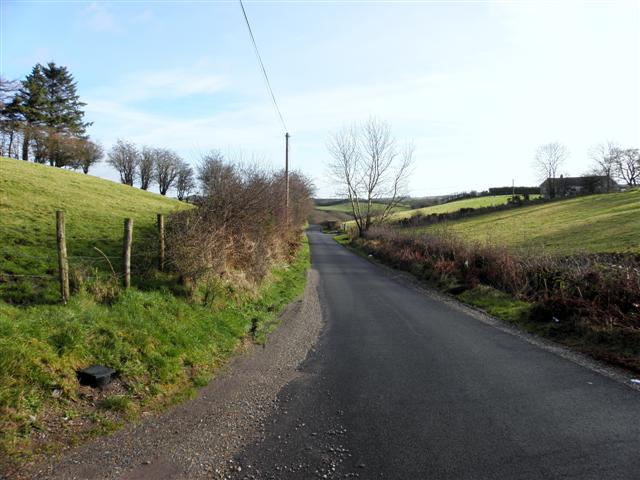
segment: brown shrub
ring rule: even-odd
[[[246,166],[226,162],[220,153],[215,152],[204,158],[199,170],[199,177],[204,197],[196,209],[173,214],[167,223],[167,254],[169,267],[180,274],[185,283],[193,289],[201,282],[216,284],[220,280],[243,289],[253,289],[260,284],[274,264],[288,260],[294,255],[300,242],[302,227],[307,216],[312,207],[310,183],[302,176],[295,173],[290,176],[290,205],[288,219],[284,210],[284,176],[280,173],[270,173],[253,166]]]
[[[560,319],[579,318],[586,319],[594,325],[609,326],[613,325],[640,330],[640,261],[637,257],[620,255],[610,258],[588,255],[564,257],[518,255],[500,247],[465,243],[453,237],[443,235],[407,234],[388,227],[374,227],[361,238],[355,240],[358,244],[384,261],[400,268],[414,272],[422,272],[423,276],[437,282],[454,283],[470,286],[482,283],[539,305],[538,317],[550,321],[554,316]]]

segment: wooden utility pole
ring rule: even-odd
[[[165,258],[165,237],[164,218],[164,214],[157,214],[157,223],[159,239],[159,270],[164,272]]]
[[[56,211],[56,235],[58,251],[58,257],[59,273],[61,297],[64,304],[68,303],[69,297],[69,275],[67,251],[66,247],[65,228],[64,212],[60,211]]]
[[[285,218],[287,225],[289,221],[289,138],[290,136],[288,132],[285,135]]]
[[[124,287],[129,289],[131,280],[131,251],[132,243],[133,223],[133,219],[128,218],[124,220],[123,254]]]

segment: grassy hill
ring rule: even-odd
[[[47,166],[0,158],[0,366],[0,478],[15,478],[22,463],[44,452],[54,452],[95,435],[107,433],[136,418],[141,412],[159,409],[192,395],[197,387],[205,385],[223,362],[234,353],[247,335],[263,343],[283,307],[303,292],[309,261],[308,245],[304,244],[292,262],[272,265],[271,272],[255,292],[218,284],[204,285],[191,297],[180,287],[176,274],[156,272],[157,237],[155,230],[156,215],[190,207],[184,203],[108,181]],[[91,286],[76,284],[68,305],[60,304],[56,274],[55,210],[65,210],[70,267],[98,277]],[[107,279],[110,265],[92,247],[101,248],[119,271],[124,217],[134,218],[133,288],[125,290]],[[93,390],[78,383],[75,371],[95,364],[106,365],[118,371],[118,378],[104,390]],[[148,267],[143,284],[136,284],[140,266]]]
[[[134,218],[133,267],[152,262],[155,231],[156,213],[166,213],[190,207],[176,200],[128,186],[91,176],[14,159],[0,158],[0,273],[0,297],[13,303],[50,302],[59,300],[57,284],[52,276],[57,270],[55,210],[65,211],[67,246],[71,268],[82,268],[86,270],[110,271],[108,263],[93,247],[100,248],[109,258],[117,272],[120,268],[119,256],[122,248],[123,218]]]
[[[313,224],[318,224],[324,222],[348,222],[353,220],[350,202],[345,201],[343,202],[335,203],[328,205],[316,205],[309,218],[309,222]],[[375,213],[383,211],[386,206],[384,203],[373,203],[372,210]],[[393,209],[396,212],[401,212],[408,209],[409,207],[405,205],[399,205]]]
[[[417,215],[425,215],[455,212],[463,208],[476,208],[488,207],[506,204],[511,195],[498,195],[496,196],[488,196],[459,200],[417,209],[406,209],[392,215],[391,220],[397,220],[411,217]],[[537,198],[535,194],[532,198]]]
[[[586,196],[538,205],[524,207],[415,229],[421,231],[446,232],[469,240],[504,245],[517,250],[544,250],[550,253],[566,254],[587,253],[640,252],[640,188],[627,192]]]
[[[345,201],[346,202],[342,202],[330,205],[321,205],[314,207],[317,209],[322,211],[333,212],[337,212],[342,213],[351,214],[351,206],[349,202]],[[382,203],[375,203],[375,201],[372,205],[373,212],[385,210],[386,204]],[[405,205],[399,205],[393,209],[398,212],[407,210],[410,208]]]

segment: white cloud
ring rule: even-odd
[[[200,70],[178,69],[155,71],[144,72],[129,76],[126,80],[126,86],[123,90],[125,100],[136,100],[148,98],[163,98],[170,97],[177,98],[195,95],[207,95],[217,93],[226,85],[222,76],[204,72]]]
[[[94,88],[88,95],[98,101],[116,98],[122,104],[128,104],[138,101],[153,99],[173,99],[201,95],[211,95],[221,92],[227,84],[225,77],[200,68],[191,68],[186,67],[151,71],[142,71],[125,75],[118,79],[112,79],[110,85]]]
[[[97,32],[112,33],[118,33],[121,29],[116,21],[115,17],[106,4],[97,2],[91,2],[82,12],[83,19],[88,27]]]

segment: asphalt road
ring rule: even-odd
[[[640,479],[640,392],[489,324],[438,298],[397,282],[378,267],[337,245],[332,238],[314,229],[309,232],[313,265],[320,275],[320,295],[327,324],[316,347],[301,367],[302,375],[281,390],[278,409],[267,422],[264,438],[239,454],[228,471],[237,478],[502,479]]]

